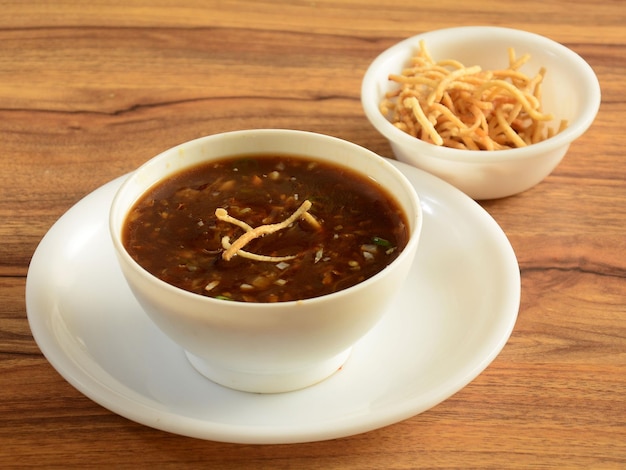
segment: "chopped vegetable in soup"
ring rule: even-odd
[[[125,222],[123,241],[128,252],[145,269],[166,282],[192,292],[220,299],[251,302],[281,302],[317,297],[350,287],[376,274],[396,258],[408,241],[408,228],[405,216],[395,200],[375,182],[346,168],[315,160],[295,156],[273,155],[245,155],[202,164],[182,171],[154,186],[136,203]]]

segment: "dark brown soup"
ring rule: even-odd
[[[407,243],[409,234],[405,215],[395,200],[373,181],[345,168],[319,161],[281,155],[247,155],[203,164],[183,171],[156,185],[140,198],[128,216],[123,231],[123,242],[130,255],[145,269],[166,282],[195,293],[222,299],[252,302],[279,302],[316,297],[350,287],[374,275],[395,259]]]

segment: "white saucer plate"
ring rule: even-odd
[[[192,368],[181,349],[156,328],[135,301],[117,265],[108,230],[108,208],[123,177],[110,182],[82,199],[57,221],[42,240],[31,261],[26,284],[26,303],[29,323],[36,342],[49,362],[71,385],[102,406],[126,418],[160,430],[203,439],[237,443],[267,444],[305,442],[338,438],[365,432],[407,419],[437,405],[467,385],[487,367],[506,344],[516,321],[520,299],[520,274],[515,254],[503,231],[482,207],[454,187],[421,170],[393,161],[415,186],[421,198],[424,218],[422,237],[416,259],[403,291],[395,300],[389,315],[355,346],[345,366],[324,382],[296,392],[263,395],[230,390],[210,382]]]

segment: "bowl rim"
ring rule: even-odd
[[[248,129],[216,133],[190,140],[169,148],[150,158],[129,174],[116,191],[109,208],[108,229],[116,253],[127,265],[140,274],[144,280],[174,294],[212,306],[222,306],[235,309],[258,309],[278,313],[295,305],[323,303],[332,298],[345,296],[357,290],[367,289],[369,285],[379,279],[390,266],[413,260],[404,260],[417,250],[423,226],[423,213],[419,196],[417,191],[404,174],[384,158],[370,150],[355,143],[330,135],[307,131],[287,129],[273,128],[271,129]],[[359,283],[344,289],[316,297],[274,303],[258,302],[227,301],[191,292],[173,285],[152,274],[135,261],[125,248],[118,233],[117,226],[121,230],[130,208],[154,183],[147,185],[128,207],[118,207],[122,195],[126,188],[131,185],[141,171],[155,165],[160,161],[177,154],[189,146],[196,146],[212,139],[223,138],[248,138],[251,134],[258,135],[288,135],[322,139],[376,158],[382,167],[396,177],[398,182],[407,193],[409,199],[415,207],[415,219],[407,221],[412,225],[406,246],[393,261],[379,272]],[[294,155],[300,155],[305,158],[312,158],[303,153],[293,152]],[[352,168],[358,173],[367,176],[360,168]],[[180,169],[189,168],[192,164]],[[119,215],[121,222],[116,221]]]
[[[392,143],[405,147],[412,147],[415,152],[425,156],[466,163],[482,163],[496,161],[500,159],[513,160],[532,158],[559,148],[568,146],[591,126],[598,112],[601,102],[601,91],[599,81],[592,67],[577,53],[560,43],[545,36],[523,30],[498,26],[460,26],[428,31],[406,38],[386,49],[375,58],[368,67],[363,77],[361,88],[361,103],[366,116],[372,125]],[[552,137],[526,147],[491,151],[479,150],[465,150],[435,145],[414,137],[398,129],[379,111],[375,77],[380,66],[400,51],[416,46],[420,40],[434,40],[452,33],[465,35],[465,40],[469,41],[489,35],[505,36],[538,43],[545,49],[552,51],[572,64],[578,71],[579,78],[584,84],[585,96],[583,108],[577,117],[568,123],[567,128]]]

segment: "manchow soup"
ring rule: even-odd
[[[141,196],[128,215],[124,225],[122,237],[126,250],[145,269],[167,283],[198,294],[226,300],[253,302],[281,302],[317,297],[350,287],[376,274],[393,261],[407,244],[409,229],[405,215],[394,198],[374,181],[347,168],[304,157],[265,154],[239,156],[201,164],[184,170],[157,184]]]

